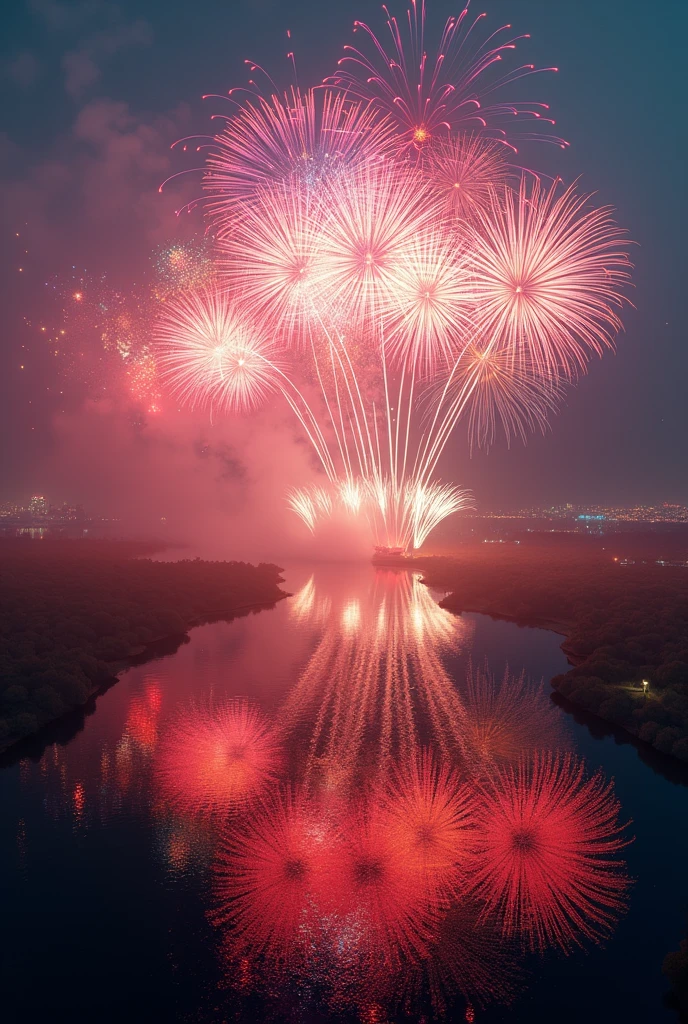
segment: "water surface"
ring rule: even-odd
[[[223,1021],[227,1020],[386,1021],[430,1019],[443,1008],[449,1020],[532,1022],[624,1021],[629,1024],[678,1020],[665,1004],[661,962],[685,932],[688,792],[682,772],[644,761],[634,746],[591,728],[556,706],[538,683],[567,668],[558,635],[476,615],[451,616],[412,574],[356,566],[289,570],[289,597],[273,609],[198,628],[174,654],[128,670],[72,735],[21,757],[0,770],[2,917],[2,999],[7,1019]],[[561,759],[568,753],[612,781],[630,844],[606,858],[625,861],[632,884],[626,897],[617,888],[617,869],[604,881],[572,862],[566,878],[556,878],[561,850],[547,850],[543,862],[548,897],[514,920],[513,852],[499,859],[494,846],[469,872],[488,872],[478,896],[458,854],[447,857],[443,836],[458,850],[471,820],[473,792],[511,786],[520,798],[534,779],[518,775],[519,760],[551,765],[565,782],[556,802],[565,808],[574,789]],[[586,884],[608,909],[599,942],[562,911],[562,890],[573,885],[573,911]],[[421,823],[427,802],[447,813]],[[568,843],[567,818],[551,842]],[[519,834],[523,857],[530,857],[530,839]]]

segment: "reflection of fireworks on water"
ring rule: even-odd
[[[343,599],[341,607],[330,614],[323,636],[283,708],[281,718],[288,733],[301,729],[303,720],[315,721],[310,737],[305,772],[307,782],[330,784],[333,777],[331,766],[336,765],[336,779],[349,782],[358,777],[363,766],[384,770],[400,756],[411,758],[418,746],[419,719],[429,722],[434,743],[447,759],[461,754],[465,746],[464,704],[440,657],[443,650],[460,650],[470,636],[470,624],[440,608],[420,579],[406,572],[377,570],[365,599]],[[310,583],[306,585],[309,605],[317,606],[317,592]]]
[[[442,1017],[449,1011],[457,1012],[455,1001],[458,993],[467,1001],[465,1021],[475,1021],[474,1005],[483,1007],[492,1002],[508,1005],[522,986],[523,976],[513,949],[504,939],[494,922],[481,920],[482,904],[464,895],[443,914],[430,955],[418,963],[408,961],[403,971],[386,977],[385,1001],[401,1005],[409,1013],[425,999],[429,999],[435,1013]]]
[[[439,902],[433,889],[419,884],[418,863],[404,848],[396,843],[394,829],[388,827],[387,817],[375,802],[370,800],[359,807],[354,807],[347,816],[339,871],[332,882],[332,890],[339,915],[348,931],[357,934],[357,944],[369,964],[397,965],[407,957],[417,959],[426,956],[437,927]]]
[[[233,701],[210,710],[192,707],[180,712],[169,727],[159,749],[156,767],[157,780],[163,795],[173,807],[189,814],[221,814],[256,797],[273,782],[282,763],[280,746],[271,727],[258,710],[244,701]]]
[[[475,810],[474,800],[466,784],[462,784],[447,763],[437,761],[427,749],[404,761],[393,774],[382,795],[382,811],[384,827],[391,839],[393,848],[403,858],[406,870],[414,877],[416,886],[445,899],[456,895],[464,881],[463,872],[471,856],[472,822]]]
[[[485,902],[485,912],[499,914],[505,935],[519,938],[524,945],[542,950],[554,944],[566,951],[586,940],[598,941],[609,934],[624,906],[624,895],[628,887],[623,864],[615,856],[624,844],[618,820],[619,804],[601,773],[586,779],[583,763],[570,756],[534,755],[530,761],[521,761],[517,768],[501,769],[482,790],[476,844],[476,862],[471,877],[476,896]]]
[[[211,917],[215,924],[232,924],[232,946],[237,949],[245,948],[252,954],[267,952],[273,957],[279,958],[308,939],[309,932],[318,926],[319,916],[318,903],[329,898],[328,889],[332,880],[331,857],[337,841],[332,826],[301,793],[287,790],[260,804],[244,822],[232,824],[226,831],[216,860],[214,889],[215,909]]]
[[[493,763],[516,762],[521,755],[531,751],[560,750],[564,741],[557,709],[545,691],[543,682],[536,686],[526,678],[525,673],[513,674],[507,669],[498,683],[486,664],[474,671],[469,668],[466,677],[466,688],[463,697],[466,712],[465,725],[465,736],[471,763],[481,767]]]

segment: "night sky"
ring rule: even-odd
[[[147,273],[153,247],[202,233],[202,214],[175,219],[174,210],[196,187],[189,181],[161,196],[157,186],[169,174],[187,165],[168,149],[178,136],[209,130],[212,108],[199,97],[246,82],[245,56],[266,65],[282,86],[291,83],[286,51],[294,45],[300,85],[315,84],[331,71],[357,17],[383,30],[380,4],[365,0],[318,3],[313,0],[235,0],[187,3],[19,0],[4,9],[0,65],[4,113],[0,144],[3,331],[0,424],[4,438],[0,498],[5,500],[44,490],[55,500],[81,501],[92,507],[112,502],[116,484],[118,509],[137,500],[140,465],[134,452],[147,445],[147,465],[174,468],[174,481],[164,478],[160,510],[174,498],[173,481],[183,490],[186,461],[178,423],[174,439],[117,404],[96,415],[81,382],[62,374],[38,326],[56,322],[47,280],[77,265],[123,288]],[[529,80],[518,95],[550,103],[558,132],[572,144],[568,151],[531,145],[523,162],[571,181],[582,174],[584,187],[612,206],[634,242],[635,284],[617,354],[593,363],[546,436],[468,459],[463,439],[448,450],[441,466],[442,477],[473,488],[482,508],[505,508],[556,503],[688,501],[688,404],[685,399],[688,364],[685,324],[688,142],[685,129],[687,4],[681,0],[480,0],[493,29],[506,22],[533,37],[519,45],[520,61],[560,67],[560,72]],[[255,476],[242,465],[241,427],[225,423],[222,456],[213,462],[216,495],[226,477],[250,484]],[[442,0],[429,0],[431,30],[459,7]],[[203,424],[189,425],[190,459],[203,450]],[[94,414],[99,422],[96,442],[72,460],[71,445],[93,435]],[[111,493],[100,492],[104,475],[115,482]]]

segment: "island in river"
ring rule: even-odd
[[[596,539],[542,535],[520,543],[467,545],[451,557],[417,558],[412,564],[423,571],[425,583],[450,591],[441,604],[455,613],[466,611],[480,612],[558,631],[567,637],[562,646],[573,668],[551,680],[556,691],[572,703],[621,728],[664,753],[688,761],[688,550],[685,541],[672,541],[672,550],[666,550],[667,540],[656,535],[629,538],[618,535]]]
[[[148,545],[105,541],[0,539],[0,752],[73,709],[110,684],[118,668],[165,636],[183,639],[188,629],[204,622],[228,618],[248,608],[270,606],[283,597],[281,569],[274,564],[191,560],[164,562],[143,557],[156,549]]]

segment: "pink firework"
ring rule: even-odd
[[[405,256],[421,234],[431,226],[437,215],[437,206],[420,174],[411,165],[363,164],[332,179],[322,197],[328,213],[323,218],[321,230],[322,265],[319,274],[320,286],[329,308],[342,311],[346,318],[374,323],[393,300],[396,276],[401,270]]]
[[[440,382],[432,391],[432,399],[457,412],[457,418],[465,416],[471,450],[478,448],[490,449],[501,432],[509,446],[513,438],[525,443],[533,431],[545,433],[549,425],[549,417],[556,411],[563,400],[567,381],[562,377],[538,372],[527,357],[515,363],[510,350],[472,344],[467,346],[455,363],[448,381]]]
[[[312,188],[322,176],[327,176],[342,163],[350,166],[360,160],[383,155],[389,145],[391,125],[370,102],[354,102],[340,90],[322,89],[303,92],[293,87],[288,93],[266,97],[251,95],[233,116],[228,116],[223,130],[215,136],[207,160],[203,186],[208,195],[207,208],[221,234],[237,220],[237,200],[250,200],[259,185],[286,181],[293,176],[303,184]]]
[[[163,796],[175,807],[186,813],[205,815],[221,814],[256,797],[275,781],[283,761],[280,746],[272,728],[259,711],[244,701],[232,701],[211,710],[194,707],[181,711],[171,724],[161,741],[156,768],[156,775]]]
[[[476,213],[489,207],[494,190],[504,186],[509,176],[509,165],[505,159],[504,146],[500,143],[472,133],[459,133],[448,138],[436,141],[428,151],[428,157],[424,169],[432,189],[441,198],[445,211],[458,221],[472,220]]]
[[[501,769],[483,789],[477,832],[475,871],[471,875],[475,894],[485,902],[485,914],[498,913],[506,936],[519,937],[525,946],[542,950],[554,944],[567,951],[585,939],[598,941],[610,932],[624,906],[624,894],[629,886],[623,864],[616,856],[625,843],[618,822],[619,804],[601,773],[586,779],[583,763],[574,757],[536,754],[531,761],[521,761],[517,768]]]
[[[182,295],[162,305],[156,327],[159,366],[163,377],[174,394],[191,408],[204,407],[229,412],[247,412],[261,404],[279,386],[280,370],[272,360],[272,348],[227,291],[214,287]]]
[[[462,246],[442,226],[431,222],[411,239],[395,261],[387,291],[388,307],[384,310],[387,334],[386,343],[392,362],[412,366],[422,373],[432,374],[440,363],[450,367],[466,343],[474,317],[471,282]]]
[[[271,332],[277,329],[286,342],[305,341],[318,319],[319,278],[322,268],[322,250],[320,232],[325,206],[297,181],[293,180],[263,186],[256,191],[251,201],[239,205],[233,230],[219,238],[219,266],[227,283],[240,281],[246,301]]]
[[[624,301],[620,290],[628,280],[630,267],[624,233],[615,224],[609,207],[589,208],[587,195],[578,196],[571,186],[560,194],[557,183],[548,189],[523,176],[518,191],[507,189],[493,193],[489,210],[481,211],[468,236],[476,299],[480,311],[476,331],[489,347],[505,349],[513,365],[526,362],[545,377],[572,376],[584,369],[589,357],[612,346],[614,336],[622,327],[619,313]]]
[[[503,60],[525,36],[509,37],[509,24],[478,41],[483,14],[473,17],[467,3],[459,15],[450,17],[445,24],[434,58],[428,56],[425,39],[426,0],[412,0],[404,27],[383,7],[391,40],[386,46],[365,23],[356,20],[354,29],[369,37],[371,56],[352,46],[344,47],[348,54],[339,61],[339,68],[332,81],[348,90],[354,96],[372,100],[394,122],[402,149],[422,149],[439,136],[444,137],[457,130],[488,131],[503,137],[504,132],[498,125],[518,117],[550,125],[554,123],[547,115],[547,105],[539,103],[511,103],[492,100],[493,95],[517,80],[538,70],[556,71],[556,68],[537,69],[532,65],[522,65],[505,74],[501,72]],[[561,139],[552,139],[561,145],[565,145]]]

